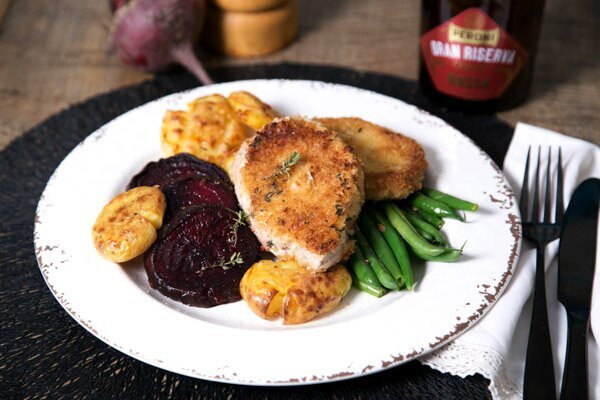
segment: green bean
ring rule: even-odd
[[[434,189],[426,188],[422,188],[421,192],[425,194],[426,196],[444,203],[454,209],[462,210],[467,211],[475,211],[479,208],[478,204],[473,203],[453,196],[443,192]]]
[[[425,233],[436,243],[442,245],[448,245],[446,238],[433,226],[419,218],[415,212],[411,210],[406,210],[406,216],[410,223],[418,230],[423,233]],[[422,235],[427,239],[429,239],[426,235]]]
[[[377,277],[382,286],[388,289],[399,290],[399,286],[392,276],[379,260],[369,245],[364,235],[357,226],[355,237],[357,239],[356,243],[357,247],[361,252]]]
[[[414,211],[424,220],[430,224],[440,230],[443,225],[446,222],[434,214],[423,210],[417,209]]]
[[[415,256],[423,260],[429,261],[442,262],[453,262],[457,260],[461,255],[463,251],[460,249],[449,248],[442,253],[436,256],[432,256],[420,253],[417,250],[413,249]]]
[[[351,266],[350,271],[353,278],[353,283],[357,288],[370,294],[376,297],[381,297],[388,292],[382,287],[372,269],[364,260],[364,256],[358,247],[357,247],[355,252],[351,255],[350,262]]]
[[[369,265],[365,261],[365,257],[359,247],[357,246],[354,252],[350,257],[350,264],[352,268],[352,271],[358,280],[362,281],[365,285],[373,288],[377,291],[383,290],[385,292],[379,281],[377,277]]]
[[[412,215],[413,217],[418,218],[422,221],[427,223],[427,224],[431,225],[431,227],[439,231],[441,229],[441,225],[439,228],[436,223],[432,223],[427,220],[427,218],[423,217],[420,213],[419,215],[419,210],[416,209],[411,207],[403,207],[405,208],[401,208],[401,210],[408,214]],[[433,215],[434,217],[440,219],[443,224],[443,220],[434,215]],[[431,216],[433,214],[428,214]]]
[[[401,270],[396,260],[391,249],[374,222],[364,211],[360,215],[358,221],[358,225],[363,233],[366,237],[371,247],[383,265],[398,283],[400,288],[404,282]]]
[[[421,253],[425,254],[432,257],[440,254],[444,252],[446,249],[432,244],[422,237],[408,221],[403,211],[398,208],[398,206],[393,203],[387,202],[389,203],[384,203],[383,207],[386,215],[393,226],[412,249],[417,249]]]
[[[404,241],[400,235],[385,216],[378,210],[374,207],[369,207],[367,210],[368,214],[380,225],[380,231],[392,250],[394,256],[400,267],[406,288],[409,290],[413,290],[413,275],[408,252]]]
[[[379,288],[374,287],[365,282],[355,278],[354,274],[352,274],[353,276],[353,285],[358,289],[376,297],[379,298],[386,294],[388,292],[381,286],[379,286]]]
[[[435,243],[435,239],[434,236],[425,231],[422,230],[417,227],[413,226],[418,233],[425,239],[430,242]],[[437,243],[435,244],[440,244],[438,243]]]
[[[427,196],[420,192],[416,192],[409,198],[410,204],[414,207],[434,214],[442,218],[448,218],[457,219],[463,222],[464,218],[458,214],[450,207],[444,203],[433,199]]]

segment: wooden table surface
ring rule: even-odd
[[[111,53],[107,40],[111,19],[107,0],[12,0],[1,24],[0,39],[0,148],[50,115],[88,97],[153,77],[147,74],[122,66]],[[399,76],[417,80],[420,0],[300,0],[300,35],[291,46],[271,56],[249,59],[232,59],[212,54],[202,54],[208,66],[287,61],[338,65]],[[600,40],[600,2],[596,0],[547,0],[539,50],[531,94],[527,103],[515,109],[500,113],[499,117],[512,125],[521,121],[548,128],[600,144],[600,56],[597,51]]]

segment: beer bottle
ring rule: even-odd
[[[475,112],[492,112],[513,107],[523,102],[528,94],[533,72],[534,63],[543,12],[544,0],[422,0],[422,15],[420,49],[420,83],[424,92],[436,102],[448,107]]]

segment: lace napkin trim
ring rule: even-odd
[[[431,353],[419,359],[420,362],[437,370],[446,373],[458,376],[462,378],[478,373],[490,380],[489,389],[494,400],[504,400],[521,399],[523,390],[521,385],[513,382],[507,376],[503,358],[500,353],[490,347],[473,344],[462,344],[454,341]]]

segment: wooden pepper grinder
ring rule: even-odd
[[[207,5],[205,25],[202,37],[205,45],[212,49],[228,56],[241,57],[247,57],[264,55],[277,51],[289,44],[296,37],[298,30],[298,5],[297,0],[210,0]]]

